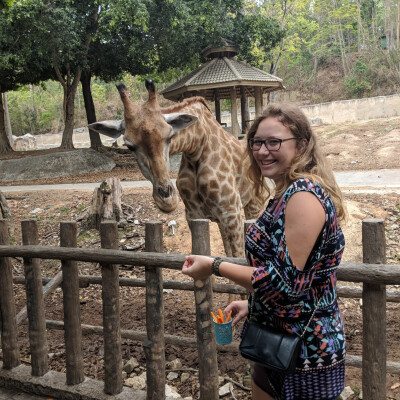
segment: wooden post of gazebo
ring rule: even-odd
[[[241,111],[242,127],[241,131],[242,135],[245,135],[248,127],[249,125],[250,117],[249,106],[248,97],[246,97],[246,89],[242,85],[241,90]]]
[[[214,95],[215,109],[215,113],[216,119],[221,125],[221,113],[220,100],[218,92],[218,90],[214,90]]]
[[[263,102],[262,89],[261,87],[257,87],[254,89],[255,95],[255,116],[256,118],[261,115],[263,107]]]
[[[237,101],[236,94],[236,88],[232,87],[230,91],[231,109],[231,121],[232,135],[237,138],[239,137],[239,130],[237,112],[237,104],[236,99]]]

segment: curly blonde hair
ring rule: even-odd
[[[281,196],[289,185],[298,179],[303,177],[307,177],[314,182],[320,183],[331,197],[336,209],[337,215],[340,220],[344,219],[346,215],[341,191],[338,186],[331,168],[328,162],[319,147],[314,133],[307,118],[298,106],[287,104],[270,104],[264,110],[261,115],[254,120],[247,133],[247,141],[255,136],[257,130],[260,123],[267,118],[275,118],[291,131],[297,141],[298,152],[291,166],[286,172],[275,188],[275,196]],[[267,184],[253,156],[252,149],[247,145],[244,158],[244,162],[247,167],[246,172],[248,178],[253,184],[253,195],[263,203],[267,198],[271,196],[271,189]]]

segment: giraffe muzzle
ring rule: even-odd
[[[167,185],[166,187],[160,186],[158,187],[157,192],[160,198],[164,199],[170,197],[174,194],[174,187],[173,189],[172,185]]]
[[[154,186],[153,193],[153,198],[157,206],[163,211],[168,213],[175,210],[179,202],[179,198],[176,191],[172,184]]]

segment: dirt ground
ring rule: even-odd
[[[314,127],[324,152],[331,161],[336,171],[366,170],[388,168],[400,168],[398,153],[400,146],[400,118],[355,123]],[[38,221],[40,244],[59,246],[59,221],[79,221],[78,246],[91,248],[100,247],[98,231],[83,229],[92,195],[92,191],[66,191],[25,192],[5,193],[14,221],[14,233],[11,238],[11,244],[21,244],[20,220],[34,218]],[[182,201],[173,213],[165,214],[156,208],[151,198],[151,190],[147,188],[135,189],[124,189],[122,198],[124,215],[128,223],[120,232],[120,248],[130,251],[142,251],[144,247],[144,223],[150,220],[163,221],[164,249],[166,253],[190,254],[191,240],[189,230],[185,220]],[[361,225],[363,218],[385,218],[388,263],[400,264],[399,227],[400,195],[396,193],[380,194],[378,190],[376,194],[363,194],[346,192],[345,196],[348,212],[348,221],[343,226],[346,239],[346,246],[343,262],[362,262]],[[195,333],[195,313],[192,293],[175,290],[164,292],[166,333],[193,337]],[[168,382],[184,397],[188,395],[198,399],[197,352],[183,347],[168,345],[166,355],[167,361],[180,360],[182,364],[177,378]],[[112,172],[24,183],[99,182],[112,176],[125,180],[144,180],[131,154],[121,151],[114,154],[117,166]],[[232,393],[224,398],[239,399],[250,399],[250,392],[240,386],[247,386],[248,365],[240,356],[219,352],[218,357],[220,375],[229,378],[223,384],[233,381]],[[122,287],[120,292],[122,329],[145,330],[144,288]],[[362,322],[361,305],[359,299],[343,299],[339,301],[344,315],[349,354],[361,355],[362,343]],[[84,351],[85,375],[99,379],[103,379],[103,349],[101,336],[84,336]],[[81,304],[82,322],[91,325],[102,325],[101,290],[99,286],[93,285],[88,288],[81,289]],[[387,348],[388,360],[400,362],[400,304],[387,302]],[[65,371],[63,331],[48,330],[48,337],[51,369]],[[134,356],[141,365],[128,378],[143,373],[145,359],[140,342],[123,340],[123,357],[124,363]],[[46,319],[62,320],[62,289],[58,289],[46,299]],[[347,367],[346,385],[351,386],[355,393],[354,399],[358,399],[361,388],[361,370]],[[387,399],[400,399],[400,376],[387,374]],[[210,223],[212,255],[224,255],[222,244],[216,224]],[[26,326],[20,326],[19,338],[24,362],[29,363],[28,344]],[[45,259],[42,263],[44,276],[53,277],[60,268],[59,262]],[[121,265],[120,274],[125,277],[144,277],[143,267],[131,268]],[[80,263],[80,273],[86,275],[100,275],[99,266],[88,263]],[[24,288],[16,284],[17,312],[25,305]],[[165,269],[163,273],[164,279],[185,280],[189,279],[178,272]],[[228,295],[216,294],[214,298],[214,309],[223,308],[227,304]],[[15,275],[23,275],[23,259],[13,259]],[[174,235],[167,223],[172,220],[176,221]],[[189,378],[182,383],[183,372],[189,372]],[[13,157],[33,155],[26,152],[20,152]],[[241,329],[237,329],[234,336],[237,340]],[[392,285],[391,289],[400,289]]]

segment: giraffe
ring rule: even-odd
[[[119,121],[104,121],[91,124],[89,128],[111,137],[116,138],[123,134],[125,145],[134,152],[139,166],[143,174],[153,184],[153,197],[157,206],[165,212],[172,212],[177,206],[179,198],[169,176],[169,155],[182,153],[182,159],[177,178],[176,185],[185,207],[186,220],[209,219],[217,223],[220,231],[226,256],[231,257],[242,257],[244,253],[244,240],[242,207],[246,220],[258,217],[261,211],[261,203],[251,196],[249,183],[244,176],[242,158],[246,146],[224,130],[215,118],[204,98],[198,97],[189,98],[178,104],[163,109],[159,106],[154,83],[147,78],[146,85],[149,100],[141,106],[135,104],[129,99],[126,86],[122,84],[117,85],[124,109],[124,119]]]

